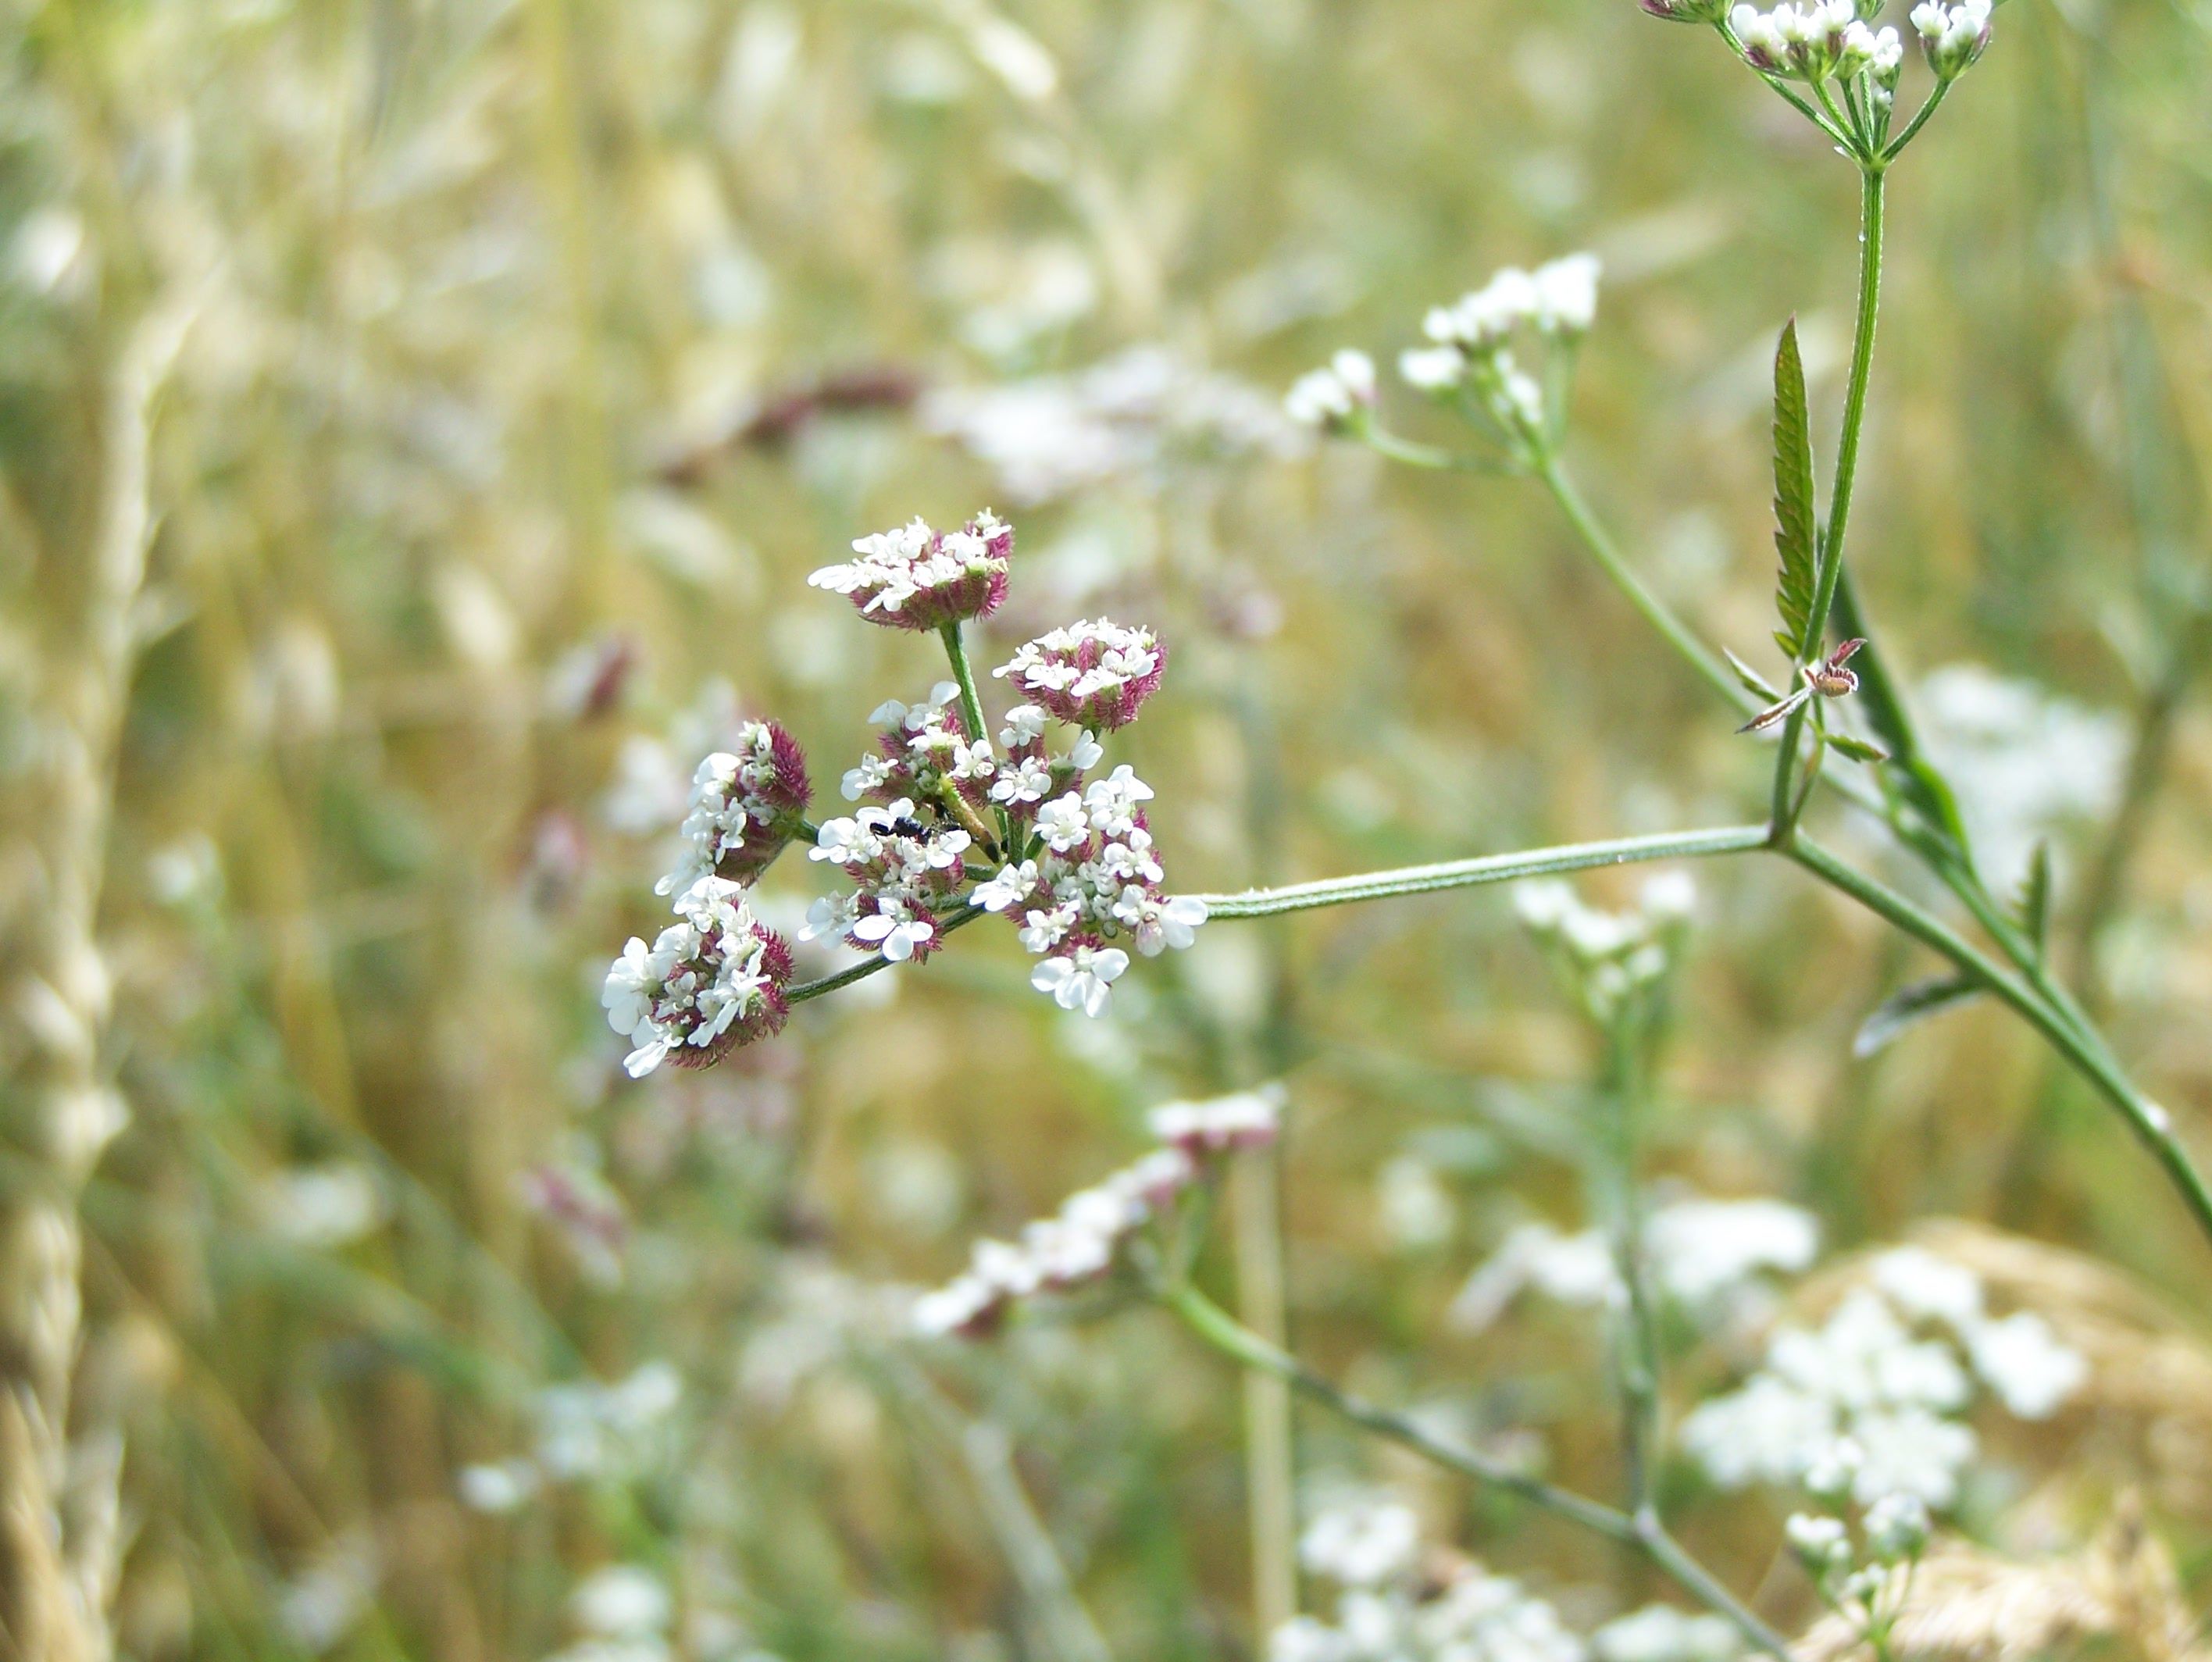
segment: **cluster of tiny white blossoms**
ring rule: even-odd
[[[713,876],[747,883],[757,879],[798,832],[811,799],[811,786],[799,746],[783,728],[771,721],[749,720],[739,723],[730,749],[714,752],[700,761],[692,779],[687,812],[680,828],[682,854],[676,867],[656,883],[655,893],[666,895],[687,894],[701,879]]]
[[[1802,1483],[1819,1493],[1841,1463],[1850,1497],[1863,1507],[1900,1495],[1940,1510],[1956,1502],[1962,1473],[1978,1451],[1975,1433],[1962,1418],[1980,1382],[2017,1418],[2041,1421],[2057,1412],[2087,1380],[2087,1363],[2031,1311],[1995,1319],[1984,1311],[1982,1284],[1970,1269],[1918,1247],[1902,1247],[1875,1259],[1866,1283],[1852,1289],[1819,1329],[1788,1327],[1773,1336],[1763,1365],[1737,1391],[1700,1404],[1682,1424],[1681,1445],[1718,1485],[1735,1489],[1758,1483]]]
[[[865,618],[887,626],[918,631],[934,630],[963,620],[988,616],[1005,598],[1009,579],[1012,530],[986,510],[960,531],[939,533],[918,518],[904,526],[858,539],[852,545],[856,560],[817,569],[808,579],[811,585],[844,595],[853,601]]]
[[[1015,1241],[981,1239],[972,1248],[969,1268],[952,1281],[915,1301],[914,1326],[926,1335],[980,1338],[994,1331],[1016,1306],[1036,1296],[1067,1295],[1107,1281],[1123,1261],[1125,1247],[1152,1223],[1170,1216],[1184,1192],[1206,1179],[1218,1159],[1236,1149],[1267,1146],[1277,1135],[1280,1096],[1269,1089],[1200,1101],[1170,1103],[1153,1111],[1148,1122],[1159,1146],[1101,1182],[1069,1196],[1054,1216],[1027,1223]]]
[[[1568,1628],[1555,1606],[1511,1579],[1451,1553],[1424,1550],[1418,1519],[1410,1507],[1384,1494],[1354,1494],[1324,1507],[1313,1518],[1298,1543],[1301,1563],[1309,1573],[1338,1585],[1333,1619],[1303,1615],[1275,1630],[1267,1650],[1268,1662],[1729,1662],[1741,1652],[1732,1629],[1720,1617],[1691,1616],[1666,1606],[1651,1605],[1607,1623],[1587,1638]]]
[[[1531,466],[1554,446],[1564,410],[1555,407],[1546,389],[1562,385],[1574,348],[1595,321],[1601,265],[1595,254],[1578,253],[1529,270],[1508,267],[1455,303],[1431,309],[1422,326],[1431,344],[1401,355],[1399,373],[1408,385],[1474,417],[1513,465]],[[1285,410],[1295,419],[1322,430],[1358,435],[1370,431],[1377,396],[1374,365],[1364,352],[1342,349],[1325,367],[1300,378],[1286,396]],[[1516,339],[1535,349],[1534,369],[1525,368],[1513,349]]]
[[[1100,736],[1129,725],[1162,682],[1168,650],[1153,632],[1101,618],[1054,629],[1024,644],[994,673],[1023,699],[1004,714],[994,743],[969,671],[959,626],[994,611],[1006,594],[1013,531],[986,510],[957,531],[939,534],[921,521],[854,543],[856,559],[813,573],[812,584],[847,596],[862,619],[890,628],[940,633],[960,679],[942,681],[917,705],[890,701],[874,711],[877,746],[842,777],[843,795],[858,810],[814,827],[806,819],[811,789],[799,745],[773,721],[738,723],[729,749],[709,755],[695,771],[677,864],[655,888],[672,899],[677,917],[652,945],[634,937],[607,974],[602,997],[610,1023],[633,1040],[629,1071],[641,1076],[664,1062],[698,1067],[781,1027],[789,1010],[790,949],[750,911],[743,895],[794,838],[811,837],[811,860],[838,868],[849,885],[810,907],[801,939],[836,938],[890,963],[926,961],[957,921],[986,912],[1006,916],[1038,962],[1030,980],[1064,1008],[1102,1015],[1133,949],[1146,956],[1189,946],[1206,913],[1202,901],[1169,895],[1144,806],[1156,793],[1126,764],[1092,778],[1105,760]]]
[[[1770,1295],[1769,1277],[1808,1270],[1818,1254],[1819,1227],[1811,1213],[1766,1198],[1725,1201],[1691,1196],[1653,1207],[1643,1229],[1644,1266],[1652,1290],[1699,1325],[1737,1325]],[[1522,1291],[1531,1290],[1573,1307],[1616,1308],[1624,1297],[1611,1242],[1601,1229],[1565,1234],[1547,1222],[1529,1222],[1515,1228],[1465,1284],[1451,1307],[1455,1325],[1478,1332],[1492,1325]]]
[[[644,1077],[665,1061],[680,1067],[708,1066],[738,1046],[779,1031],[789,1011],[783,994],[793,970],[789,947],[781,936],[760,925],[744,900],[739,883],[708,875],[690,884],[676,900],[677,918],[650,945],[633,936],[605,977],[601,999],[611,1027],[629,1037],[635,1047],[624,1063],[632,1077]]]

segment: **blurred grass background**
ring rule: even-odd
[[[1188,960],[1144,965],[1100,1028],[1071,1026],[1026,991],[1012,945],[969,937],[927,972],[882,978],[714,1073],[627,1083],[595,1004],[605,959],[656,917],[655,783],[707,746],[717,679],[799,733],[830,798],[875,704],[936,677],[926,642],[860,628],[802,578],[863,531],[994,504],[1021,532],[1015,596],[991,647],[1101,608],[1160,624],[1176,647],[1168,693],[1122,751],[1155,784],[1172,883],[1200,889],[1755,815],[1765,772],[1523,486],[1389,474],[1364,454],[1310,453],[1271,417],[1275,390],[1338,344],[1409,344],[1419,312],[1508,264],[1597,248],[1609,281],[1578,381],[1571,462],[1656,587],[1747,656],[1769,630],[1764,360],[1796,312],[1830,429],[1851,286],[1852,179],[1703,33],[1650,24],[1628,0],[10,0],[0,68],[0,933],[8,942],[9,1204],[40,1189],[45,1010],[71,862],[99,870],[93,1068],[130,1113],[85,1189],[76,1415],[125,1434],[119,1642],[128,1656],[538,1658],[568,1641],[571,1590],[607,1562],[648,1563],[678,1587],[681,1654],[992,1660],[1056,1653],[1004,1538],[1025,1491],[1119,1656],[1249,1654],[1240,1427],[1233,1383],[1153,1317],[1033,1331],[958,1368],[882,1342],[868,1287],[933,1277],[1127,1153],[1153,1101],[1288,1077],[1287,1263],[1301,1347],[1373,1393],[1544,1436],[1563,1478],[1609,1483],[1611,1423],[1585,1322],[1517,1320],[1469,1343],[1442,1320],[1466,1271],[1516,1218],[1581,1216],[1567,1111],[1591,1051],[1495,895],[1210,930]],[[1855,559],[1894,657],[2037,684],[2092,731],[2081,776],[2018,734],[1977,798],[1995,823],[2054,818],[2068,919],[2122,1052],[2202,1148],[2212,1101],[2212,731],[2188,695],[2207,568],[2202,471],[2212,438],[2212,7],[2176,0],[2014,0],[1991,52],[1902,168]],[[2014,1022],[1974,1010],[1855,1064],[1850,1035],[1915,957],[1778,867],[1710,869],[1656,1163],[1694,1186],[1809,1204],[1840,1248],[1956,1213],[2101,1256],[2201,1319],[2208,1264],[2147,1162]],[[2212,1517],[2175,1482],[2206,1449],[2185,1412],[2165,1442],[2093,1418],[2029,1451],[1981,1526],[2054,1541],[2146,1481],[2192,1574]],[[530,1447],[548,1385],[677,1369],[682,1403],[643,1445],[506,1515],[465,1507],[459,1474]],[[1069,479],[1008,476],[990,456],[1042,419],[976,412],[983,388],[1084,371],[1142,347],[1120,450]],[[128,593],[110,742],[59,689],[98,658],[97,549],[130,521],[131,435],[145,437],[146,574]],[[1449,1489],[1428,1489],[1440,1524],[1493,1559],[1628,1595],[1636,1569]],[[1774,1519],[1685,1494],[1691,1534],[1741,1586],[1769,1563]],[[2060,810],[2113,806],[2131,734],[2164,759],[2101,903],[2100,834]],[[1300,1423],[1304,1470],[1395,1472],[1328,1423]],[[88,845],[55,802],[112,783],[113,816]],[[136,403],[130,373],[171,325],[175,362]]]

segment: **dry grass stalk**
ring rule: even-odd
[[[118,753],[136,655],[134,629],[153,526],[149,484],[152,408],[180,349],[197,304],[174,299],[149,312],[127,338],[107,389],[102,505],[73,594],[67,622],[50,636],[40,670],[46,753],[38,851],[41,891],[10,1002],[30,1040],[11,1088],[15,1137],[29,1157],[0,1202],[0,1639],[22,1662],[103,1662],[114,1650],[106,1615],[120,1564],[119,1440],[112,1428],[71,1426],[71,1385],[83,1331],[78,1198],[103,1151],[128,1121],[128,1107],[107,1076],[102,1053],[110,1008],[110,977],[97,938]]]

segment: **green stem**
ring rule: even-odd
[[[1644,583],[1601,525],[1555,457],[1546,456],[1536,472],[1569,522],[1626,597],[1692,668],[1732,704],[1748,713],[1759,707],[1728,667],[1665,603]]]
[[[1613,1541],[1638,1549],[1705,1605],[1727,1617],[1753,1645],[1777,1657],[1787,1657],[1786,1643],[1656,1526],[1516,1470],[1508,1465],[1434,1435],[1414,1420],[1343,1391],[1284,1350],[1248,1331],[1186,1283],[1161,1289],[1160,1300],[1199,1338],[1238,1365],[1271,1375],[1355,1424],[1477,1483],[1501,1490]]]
[[[2163,1167],[2200,1230],[2212,1240],[2212,1191],[2174,1134],[2169,1113],[2136,1089],[2094,1034],[2080,1027],[2033,986],[2014,975],[1905,898],[1852,869],[1808,840],[1800,837],[1782,850],[1798,864],[1938,952],[2028,1022],[2121,1113],[2142,1144]]]
[[[1878,314],[1884,240],[1884,174],[1878,167],[1862,170],[1861,253],[1860,278],[1853,348],[1829,516],[1821,540],[1821,561],[1800,661],[1808,665],[1821,657],[1827,621],[1841,573],[1868,398]]]
[[[789,987],[785,995],[786,1002],[793,1005],[824,996],[893,967],[892,961],[878,955],[848,970]],[[964,906],[961,910],[938,924],[938,938],[947,936],[985,914],[980,908]]]
[[[1767,846],[1770,834],[1765,826],[1745,826],[1572,845],[1407,868],[1235,894],[1200,895],[1214,919],[1246,919],[1603,867],[1674,858],[1696,858],[1751,852]]]
[[[1896,160],[1941,106],[1953,82],[1940,80],[1906,127],[1881,153],[1881,162],[1884,167]]]
[[[1604,1095],[1610,1117],[1608,1145],[1601,1152],[1607,1182],[1601,1201],[1610,1216],[1615,1271],[1626,1293],[1626,1307],[1620,1313],[1616,1356],[1631,1516],[1639,1519],[1656,1516],[1656,1470],[1663,1444],[1660,1349],[1644,1267],[1644,1210],[1639,1182],[1641,1123],[1647,1101],[1646,1041],[1648,1013],[1641,999],[1627,999],[1611,1023]]]
[[[1370,423],[1359,432],[1358,437],[1372,450],[1389,460],[1426,470],[1450,471],[1487,476],[1502,476],[1512,471],[1502,460],[1466,455],[1401,437]]]
[[[1815,589],[1801,646],[1800,664],[1809,666],[1823,655],[1829,617],[1843,570],[1846,537],[1864,423],[1878,315],[1884,234],[1884,173],[1879,166],[1862,166],[1860,279],[1852,353],[1830,509],[1820,544]],[[1772,808],[1781,838],[1785,840],[1796,822],[1790,785],[1807,713],[1802,706],[1788,720],[1777,766]]]
[[[988,738],[977,688],[959,622],[956,620],[940,625],[939,633],[958,686],[963,718],[974,742],[983,743]]]

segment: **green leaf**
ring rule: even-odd
[[[1817,526],[1808,405],[1795,317],[1784,330],[1776,356],[1773,427],[1775,539],[1780,561],[1776,603],[1783,626],[1776,640],[1793,661],[1802,661],[1811,644],[1807,640],[1817,585]]]
[[[1910,984],[1879,1006],[1863,1024],[1853,1043],[1854,1055],[1863,1059],[1874,1055],[1915,1025],[1981,994],[1984,989],[1977,983],[1960,977],[1949,976]]]
[[[1769,703],[1778,701],[1781,695],[1762,676],[1724,646],[1722,653],[1741,684],[1754,695]]]
[[[1866,764],[1875,764],[1888,761],[1888,753],[1874,745],[1850,735],[1838,732],[1832,732],[1827,736],[1830,745],[1849,759]]]
[[[2051,856],[2048,840],[2041,840],[2035,844],[2029,865],[2014,902],[2014,917],[2034,946],[2039,961],[2045,956],[2047,946],[2052,889]]]

